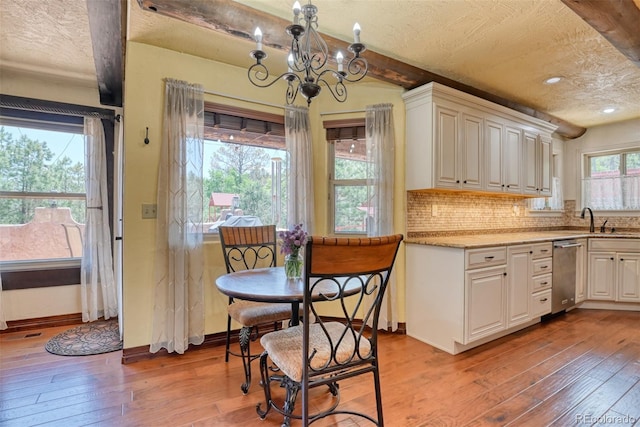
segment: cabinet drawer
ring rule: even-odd
[[[531,299],[531,318],[542,316],[551,312],[551,289],[543,291],[532,294]]]
[[[534,260],[532,264],[533,264],[532,274],[535,275],[546,273],[550,273],[552,270],[552,258],[546,258],[544,259]]]
[[[506,247],[497,247],[495,248],[487,248],[470,250],[466,251],[466,269],[473,269],[498,265],[506,264]]]
[[[552,273],[540,275],[533,278],[532,292],[534,293],[546,289],[550,289],[552,285]]]
[[[535,259],[550,257],[552,256],[553,245],[552,242],[545,242],[547,243],[536,244],[532,246],[532,258]]]
[[[640,252],[640,239],[621,239],[599,238],[590,238],[588,242],[589,246],[589,251],[610,251]]]

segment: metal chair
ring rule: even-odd
[[[301,325],[265,334],[260,341],[265,350],[260,357],[261,379],[265,393],[266,407],[263,411],[261,403],[257,405],[257,413],[263,420],[272,408],[285,417],[282,426],[289,426],[291,419],[302,419],[302,424],[306,426],[331,414],[348,414],[364,418],[379,426],[384,426],[378,364],[377,345],[378,321],[383,298],[399,245],[403,238],[401,234],[369,238],[342,238],[310,237],[305,249],[305,289],[303,305],[305,319],[315,318],[315,322],[305,322]],[[340,397],[339,382],[358,375],[372,373],[375,391],[377,419],[372,415],[373,411],[361,412],[340,407]],[[330,406],[314,414],[309,414],[309,390],[322,385],[327,385],[333,396]],[[281,406],[272,399],[271,382],[277,382],[287,390]],[[301,415],[293,413],[298,391],[302,399]],[[275,367],[267,365],[269,357]],[[323,313],[331,313],[331,317],[323,317]]]
[[[240,386],[243,394],[247,393],[251,383],[251,362],[259,357],[259,353],[253,356],[250,351],[250,342],[256,340],[259,333],[258,327],[273,324],[273,329],[278,329],[278,322],[291,320],[291,304],[279,303],[264,303],[240,300],[235,300],[229,297],[225,361],[228,362],[230,354],[242,358],[245,375],[245,382]],[[275,225],[263,226],[223,226],[219,227],[219,234],[226,267],[227,273],[243,270],[276,266],[276,234]],[[239,336],[240,354],[230,351],[231,332],[231,318],[241,325]]]

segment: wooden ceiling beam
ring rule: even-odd
[[[255,27],[259,26],[263,33],[263,45],[287,52],[290,47],[290,36],[283,30],[291,22],[230,0],[218,0],[214,2],[183,0],[136,0],[142,9],[155,12],[193,24],[247,40],[252,41]],[[580,137],[586,129],[546,113],[450,79],[445,77],[377,53],[369,49],[362,55],[367,59],[369,66],[368,76],[409,89],[415,88],[433,81],[468,93],[481,98],[551,123],[557,126],[557,133],[568,138]],[[349,43],[323,34],[321,34],[330,51],[344,50]]]
[[[102,105],[122,107],[124,72],[124,55],[126,19],[126,0],[86,0],[98,86],[100,101]]]
[[[618,50],[633,62],[636,66],[640,67],[640,1],[637,5],[633,0],[562,0],[562,2],[604,37]]]

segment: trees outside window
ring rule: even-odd
[[[69,241],[69,232],[74,233],[81,242],[85,216],[84,159],[84,140],[81,127],[79,133],[45,130],[19,126],[1,126],[0,131],[0,222],[6,247],[0,253],[0,261],[66,258],[78,258],[81,254],[81,246]],[[29,230],[41,236],[30,236]],[[57,226],[59,230],[50,230]]]
[[[254,219],[263,224],[275,224],[278,229],[287,228],[286,216],[288,159],[284,133],[284,116],[216,104],[205,103],[204,183],[205,210],[204,215],[205,222],[204,232],[218,234],[217,227],[227,220],[234,221],[238,219],[233,217],[245,217],[244,225],[249,225]]]

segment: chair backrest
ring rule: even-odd
[[[377,357],[377,339],[378,321],[383,298],[400,243],[404,239],[401,234],[387,236],[364,238],[334,238],[313,236],[309,238],[305,250],[305,275],[304,316],[308,319],[316,319],[315,331],[324,334],[331,349],[316,349],[303,345],[303,360],[307,361],[302,381],[331,372],[338,372],[346,367],[370,362]],[[309,343],[310,322],[305,322],[302,342]],[[339,333],[336,337],[336,322],[342,323],[343,327],[339,327]]]
[[[219,234],[226,267],[228,273],[243,270],[266,267],[272,267],[276,266],[276,251],[277,241],[275,225],[263,225],[261,226],[223,226],[219,227]]]

